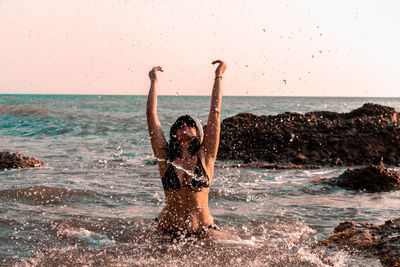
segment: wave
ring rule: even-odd
[[[189,266],[203,264],[220,266],[237,265],[252,266],[346,266],[350,262],[363,265],[375,264],[376,259],[369,259],[342,251],[332,250],[318,247],[314,238],[314,231],[302,223],[280,218],[272,218],[270,222],[258,221],[252,221],[246,225],[228,227],[224,227],[223,232],[234,233],[226,240],[219,240],[203,238],[190,238],[172,241],[158,238],[151,236],[140,240],[133,238],[116,240],[100,230],[91,229],[80,222],[65,222],[57,227],[57,236],[63,240],[68,239],[67,246],[55,247],[40,250],[35,257],[28,259],[22,259],[21,266],[44,266],[63,265],[66,261],[71,265],[100,266],[144,266],[152,265]],[[130,227],[138,231],[134,233],[127,231],[124,236],[141,235],[150,228],[151,222],[147,220],[138,221],[129,226],[126,220],[107,222],[102,228],[107,228],[112,223],[114,228],[118,226],[123,229]]]
[[[87,191],[74,190],[62,188],[58,188],[45,186],[34,186],[26,188],[20,189],[16,189],[0,190],[0,198],[17,200],[28,201],[37,204],[45,205],[50,204],[62,204],[68,201],[73,201],[75,197],[80,197],[84,196],[88,197],[93,195]]]
[[[23,105],[18,105],[14,106],[10,105],[0,105],[0,114],[8,114],[24,116],[30,116],[35,115],[42,116],[46,116],[50,113],[49,109],[37,106]]]
[[[0,218],[0,225],[11,225],[17,223],[17,221],[13,219],[4,218]]]
[[[3,96],[1,97],[0,98],[0,99],[5,100],[17,102],[22,102],[22,100],[16,97],[8,96]]]
[[[128,124],[132,124],[137,122],[138,120],[134,118],[126,117],[120,117],[109,114],[106,114],[100,117],[105,118],[115,121],[119,121],[124,122]]]
[[[132,125],[137,123],[137,119],[132,118],[128,117],[121,117],[110,114],[100,114],[96,113],[92,114],[80,113],[74,112],[74,110],[68,110],[65,112],[59,112],[42,107],[38,106],[26,105],[6,105],[2,104],[4,105],[0,105],[0,114],[7,114],[23,116],[36,116],[47,117],[51,115],[59,115],[64,116],[69,121],[82,119],[86,119],[90,121],[95,121],[102,122],[107,121],[110,123],[122,123],[122,125]],[[106,126],[103,125],[99,127],[100,132],[104,128],[108,130]]]
[[[60,224],[58,228],[57,235],[60,238],[65,238],[74,240],[75,243],[87,243],[89,246],[94,247],[100,247],[111,246],[115,244],[115,241],[110,239],[105,235],[91,231],[82,227],[76,228],[68,227],[64,224]]]

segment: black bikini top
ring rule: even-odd
[[[209,178],[200,160],[198,158],[196,165],[194,173],[196,177],[193,177],[192,180],[191,184],[187,185],[185,185],[186,187],[195,188],[206,188],[210,186],[209,179]],[[175,171],[174,167],[170,162],[167,169],[162,177],[162,183],[164,190],[172,190],[181,188],[182,186],[178,177]]]

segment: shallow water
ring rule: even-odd
[[[37,266],[48,265],[164,265],[183,266],[201,264],[214,265],[293,266],[360,266],[379,265],[379,260],[363,255],[317,247],[317,241],[328,237],[340,221],[349,220],[378,223],[399,216],[399,191],[376,194],[343,190],[326,185],[312,183],[313,179],[320,177],[328,178],[340,175],[346,168],[325,168],[314,170],[281,170],[217,168],[210,194],[210,208],[217,224],[230,237],[228,241],[198,240],[192,239],[174,242],[145,237],[145,233],[154,227],[154,220],[164,205],[164,196],[148,138],[144,111],[146,96],[56,96],[0,95],[0,149],[36,157],[46,162],[45,168],[6,170],[0,172],[0,264]],[[367,102],[381,103],[400,109],[400,99],[328,98],[224,97],[222,118],[242,112],[270,115],[288,111],[305,112],[320,110],[347,112]],[[159,117],[166,133],[175,118],[196,108],[196,116],[204,121],[207,117],[209,97],[164,96],[159,99]],[[233,162],[217,162],[228,167]]]

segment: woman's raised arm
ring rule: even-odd
[[[166,141],[161,124],[158,118],[157,113],[157,87],[158,83],[157,76],[157,71],[163,71],[161,67],[159,66],[153,68],[149,73],[151,84],[147,100],[146,114],[149,133],[153,152],[157,160],[159,168],[161,174],[166,170],[167,164],[165,160],[168,153],[165,151]]]
[[[217,60],[212,62],[212,64],[219,64],[215,72],[215,79],[212,92],[210,110],[206,129],[203,144],[204,149],[207,160],[215,161],[218,150],[220,133],[220,114],[222,98],[222,93],[221,84],[222,76],[226,68],[226,64],[221,60]]]

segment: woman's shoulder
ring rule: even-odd
[[[210,156],[209,152],[208,154],[206,148],[202,145],[200,149],[199,150],[198,154],[199,156],[207,161],[211,162],[213,165],[216,159],[214,156]]]

